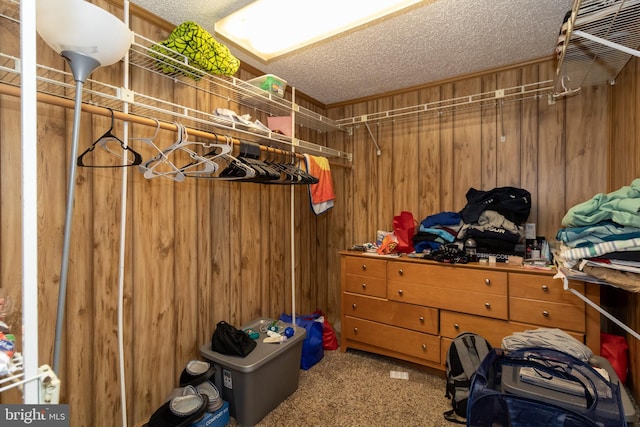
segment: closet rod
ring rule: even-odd
[[[160,121],[156,122],[155,120],[140,116],[113,111],[113,115],[117,119],[139,124],[155,127],[159,126],[162,129],[178,132],[178,128],[177,124]],[[223,143],[231,142],[236,145],[240,145],[241,140],[232,137],[229,141],[226,137],[212,133],[195,129],[185,128],[190,136],[196,136]],[[37,97],[38,101],[48,104],[73,109],[74,105],[73,100],[69,100],[55,96],[38,92]],[[111,117],[112,111],[106,108],[82,103],[82,111],[103,116]],[[0,83],[0,94],[2,94],[20,97],[21,92],[19,87]],[[304,159],[304,155],[270,147],[260,145],[261,150],[270,153],[293,155],[299,159]]]

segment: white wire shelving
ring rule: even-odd
[[[426,117],[448,113],[487,107],[492,107],[511,102],[522,101],[528,99],[538,99],[551,94],[553,80],[548,80],[480,93],[448,99],[430,102],[396,109],[339,119],[337,123],[344,128],[354,127],[360,124],[373,123],[381,123],[389,121],[407,120]]]
[[[640,56],[638,49],[640,45],[640,0],[575,0],[571,13],[561,28],[558,53],[558,61],[554,83],[554,97],[575,93],[582,87],[608,82],[613,84],[617,76],[632,56]]]
[[[137,70],[170,79],[174,85],[192,88],[196,93],[209,95],[217,98],[225,103],[239,105],[256,113],[264,113],[270,116],[294,116],[294,123],[321,132],[344,131],[338,123],[320,114],[299,105],[294,102],[263,90],[236,78],[210,74],[190,65],[188,58],[178,53],[163,54],[167,49],[160,49],[160,45],[135,33],[129,56],[129,63],[132,71]],[[222,132],[264,145],[304,153],[314,154],[350,162],[353,156],[349,153],[274,132],[248,127],[216,115],[214,111],[203,111],[88,78],[83,91],[83,103],[120,111],[124,100],[130,104],[129,114],[169,122],[177,121],[185,126],[211,133]],[[70,72],[37,64],[38,92],[66,99],[73,99],[75,92],[75,83]],[[20,73],[19,58],[0,52],[0,83],[16,86],[20,86]],[[18,23],[16,2],[1,6],[0,17]]]

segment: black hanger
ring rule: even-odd
[[[260,146],[256,143],[244,142],[240,142],[240,154],[238,157],[239,160],[256,170],[256,176],[250,180],[256,182],[266,182],[279,179],[281,175],[262,160],[260,160],[261,150]]]
[[[108,168],[123,167],[136,166],[142,164],[142,156],[113,134],[114,120],[114,113],[112,109],[108,108],[111,113],[111,126],[108,131],[95,141],[91,145],[88,149],[83,152],[77,159],[77,165],[82,167],[103,168]],[[123,154],[118,153],[114,151],[107,145],[109,141],[116,141],[125,152],[128,151],[133,155],[133,160],[127,164],[107,165],[99,165],[85,164],[84,157],[95,149],[96,146],[100,146],[108,152],[121,159],[123,158]]]

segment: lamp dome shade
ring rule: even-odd
[[[115,63],[124,57],[132,43],[133,33],[121,20],[103,9],[95,5],[82,0],[36,0],[36,29],[38,33],[49,46],[57,52],[69,51],[85,55],[94,59],[99,62],[101,66],[107,66]]]

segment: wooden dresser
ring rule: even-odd
[[[345,251],[340,253],[341,261],[342,330],[341,339],[341,351],[353,348],[394,357],[438,369],[444,370],[445,356],[452,339],[461,332],[472,331],[484,336],[494,347],[499,347],[503,337],[515,332],[543,327],[560,328],[587,345],[598,355],[600,348],[600,314],[572,293],[564,290],[562,280],[552,279],[552,272],[526,269],[502,264],[491,265],[475,263],[453,265],[406,257],[392,258]],[[571,281],[571,286],[599,305],[599,289],[597,285]]]

